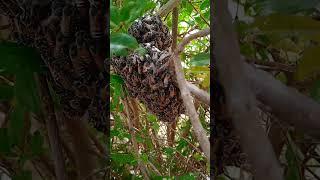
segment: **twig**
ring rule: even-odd
[[[177,44],[178,26],[178,9],[176,6],[173,10],[172,15],[172,44],[171,48],[173,52],[176,48]]]
[[[201,18],[209,27],[210,25],[207,20],[203,17],[203,14],[192,4],[193,3],[189,1],[191,0],[188,0],[188,1],[196,12],[200,15]]]
[[[229,114],[232,118],[233,124],[240,136],[241,145],[245,153],[247,153],[252,164],[255,169],[254,172],[255,179],[267,180],[268,179],[281,180],[283,179],[280,166],[274,152],[271,144],[257,120],[255,98],[250,88],[250,84],[244,72],[243,62],[240,57],[240,50],[237,38],[233,28],[231,15],[228,10],[228,0],[221,0],[216,2],[216,12],[214,12],[216,23],[214,31],[215,35],[215,51],[216,59],[218,59],[215,64],[219,73],[219,79],[225,90],[226,102]]]
[[[39,76],[38,79],[40,89],[41,97],[43,104],[43,110],[45,111],[46,115],[46,127],[47,127],[50,144],[50,146],[52,153],[51,153],[53,157],[55,170],[56,175],[59,180],[66,180],[67,178],[66,170],[62,149],[61,141],[59,137],[59,132],[58,125],[56,120],[55,113],[53,106],[53,101],[50,95],[48,94],[49,90],[46,78],[42,76]]]
[[[148,176],[146,167],[142,163],[140,159],[139,149],[138,148],[138,144],[135,137],[135,131],[132,129],[134,128],[131,122],[130,117],[129,107],[128,102],[129,104],[129,100],[130,99],[126,98],[124,103],[125,107],[125,109],[124,107],[127,116],[127,120],[129,131],[129,132],[131,135],[131,140],[133,145],[134,151],[137,157],[138,157],[138,161],[140,166],[140,169],[145,179],[149,180],[149,176]]]
[[[167,14],[174,8],[178,6],[180,2],[180,0],[169,0],[166,4],[162,6],[158,12],[155,14],[158,15],[161,17],[165,16]]]
[[[184,49],[187,44],[191,41],[197,38],[206,36],[210,34],[210,28],[205,28],[207,29],[201,30],[184,38],[180,43],[177,48],[175,52],[176,54],[180,54]]]
[[[263,69],[277,70],[280,71],[293,72],[295,71],[295,67],[293,66],[287,65],[283,63],[273,62],[269,62],[271,61],[267,62],[259,61],[254,59],[250,59],[246,58],[246,61],[249,63],[254,63],[256,67]]]

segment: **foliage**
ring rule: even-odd
[[[199,148],[199,144],[192,132],[192,128],[188,117],[184,116],[180,117],[175,130],[169,130],[171,132],[175,132],[174,141],[172,145],[168,144],[168,128],[170,129],[172,126],[159,121],[155,115],[149,113],[144,105],[129,97],[128,96],[124,87],[124,83],[120,76],[113,74],[111,76],[111,115],[112,121],[111,129],[112,159],[111,168],[113,177],[123,179],[133,178],[142,179],[143,175],[138,165],[143,163],[152,179],[193,179],[202,178],[208,176],[209,164],[205,159],[204,155]],[[111,49],[112,55],[117,55],[124,56],[134,51],[141,50],[132,36],[128,35],[127,31],[133,21],[144,15],[157,12],[166,2],[145,0],[135,1],[126,0],[124,1],[113,1],[111,9]],[[191,42],[181,56],[183,60],[185,72],[187,80],[196,82],[204,89],[209,90],[209,71],[209,38],[205,37]],[[181,3],[179,10],[178,33],[178,43],[184,37],[189,34],[208,27],[209,17],[209,0],[197,2],[184,0]],[[198,109],[202,123],[209,134],[209,108],[202,105],[198,105]],[[171,30],[172,22],[172,16],[170,12],[167,16],[162,18],[164,22]],[[133,128],[133,132],[129,128],[128,120],[132,122]],[[138,147],[138,154],[134,146],[135,141]]]
[[[319,61],[319,28],[320,24],[319,19],[319,10],[316,8],[320,1],[314,0],[309,1],[297,0],[286,0],[282,1],[272,0],[234,0],[231,4],[234,8],[232,12],[234,20],[234,24],[239,36],[240,48],[241,54],[271,73],[278,79],[284,83],[293,87],[305,94],[307,94],[319,102],[319,80],[320,76]],[[286,179],[304,179],[301,174],[311,174],[316,171],[306,168],[307,164],[311,160],[306,153],[314,153],[314,146],[311,146],[305,136],[294,130],[281,127],[285,133],[284,152],[280,157],[281,163],[286,163],[285,171]],[[274,62],[293,68],[293,72],[280,67],[273,67]],[[316,164],[320,163],[316,160]],[[306,150],[307,147],[311,149]]]
[[[0,65],[0,75],[1,79],[0,84],[0,101],[9,103],[10,109],[8,113],[7,122],[2,123],[0,130],[0,156],[8,156],[12,158],[18,158],[20,173],[14,174],[13,179],[19,180],[22,179],[27,180],[32,178],[31,172],[28,170],[24,170],[25,162],[36,159],[45,152],[43,135],[37,130],[31,133],[29,125],[32,114],[39,114],[40,110],[40,103],[37,86],[35,79],[35,74],[43,72],[41,65],[41,59],[37,52],[34,49],[21,46],[14,43],[4,42],[0,42],[0,49],[1,58]]]

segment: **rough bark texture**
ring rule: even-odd
[[[235,128],[239,134],[242,148],[248,154],[250,162],[251,162],[254,168],[254,176],[258,179],[271,179],[278,180],[283,179],[278,161],[273,151],[272,147],[263,130],[259,125],[257,119],[257,115],[255,109],[255,98],[250,88],[249,83],[244,70],[243,62],[240,57],[240,51],[236,34],[233,29],[231,16],[228,11],[228,3],[226,0],[216,1],[215,14],[216,25],[214,30],[216,43],[215,52],[219,77],[224,88],[228,113],[232,119]]]

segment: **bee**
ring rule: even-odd
[[[176,95],[176,91],[175,87],[171,84],[169,87],[169,97],[175,97]]]
[[[167,73],[164,78],[163,81],[164,87],[168,87],[169,81],[170,81],[171,75]]]

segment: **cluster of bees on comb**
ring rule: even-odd
[[[175,71],[170,59],[171,59],[171,54],[170,49],[172,41],[172,38],[167,26],[165,26],[159,16],[146,15],[134,22],[128,31],[129,34],[136,38],[139,44],[146,49],[146,53],[144,55],[134,52],[125,57],[119,57],[117,56],[112,58],[111,64],[116,74],[118,74],[124,79],[126,87],[131,97],[138,98],[143,103],[144,103],[150,112],[158,116],[158,120],[165,122],[174,122],[180,114],[185,111],[176,80]]]
[[[106,48],[107,28],[106,1],[96,0],[54,0],[50,1],[46,0],[42,1],[36,0],[0,0],[0,14],[9,18],[11,35],[8,39],[24,46],[32,47],[38,50],[49,72],[47,78],[51,83],[55,92],[59,97],[62,111],[66,118],[79,119],[85,115],[88,115],[89,123],[98,130],[104,132],[107,130],[106,101],[106,72],[105,62],[107,49]]]

